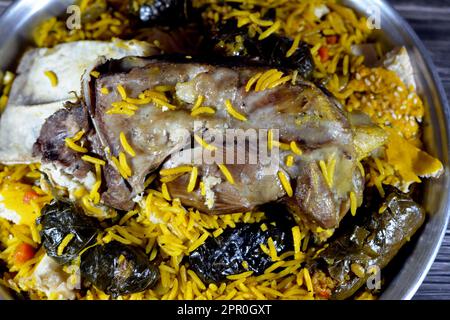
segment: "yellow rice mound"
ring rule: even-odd
[[[316,67],[314,78],[323,82],[348,111],[360,110],[366,113],[380,126],[394,128],[396,136],[390,142],[397,145],[407,141],[416,149],[409,149],[411,153],[420,153],[420,126],[424,113],[423,103],[412,88],[407,88],[395,73],[382,68],[370,68],[364,65],[364,57],[352,55],[351,46],[368,42],[372,34],[365,17],[358,17],[355,12],[333,0],[224,0],[195,0],[194,5],[210,4],[203,17],[215,22],[232,19],[242,28],[247,28],[249,33],[266,37],[274,32],[309,44]],[[164,191],[148,189],[139,204],[119,220],[116,225],[105,230],[97,239],[97,244],[106,243],[113,240],[143,248],[151,260],[162,259],[159,268],[161,278],[156,287],[144,292],[117,297],[121,300],[140,299],[321,299],[329,297],[333,283],[322,274],[310,275],[303,263],[310,245],[310,234],[304,230],[294,231],[295,249],[278,257],[270,253],[274,264],[263,275],[255,276],[248,272],[234,276],[226,283],[207,285],[181,260],[210,237],[218,236],[226,228],[233,228],[238,222],[251,223],[264,220],[265,216],[263,212],[247,212],[221,216],[209,216],[182,206],[178,199],[171,199]],[[40,185],[40,174],[37,165],[3,166],[0,173],[0,193],[4,198],[1,202],[6,208],[18,212],[22,219],[20,224],[16,225],[0,218],[0,259],[6,262],[8,270],[0,281],[17,292],[26,291],[32,299],[60,299],[58,295],[48,295],[36,289],[32,275],[35,267],[44,255],[35,221],[44,205],[52,199],[50,192]],[[80,5],[83,14],[81,30],[67,30],[65,20],[54,17],[41,24],[34,32],[36,47],[51,47],[59,43],[88,39],[109,40],[115,37],[124,39],[134,37],[129,21],[125,14],[126,2],[113,11],[107,9],[110,4],[108,0],[81,0]],[[429,166],[405,176],[404,172],[415,168],[400,168],[384,154],[364,160],[367,185],[375,185],[383,194],[383,184],[402,185],[413,175],[420,181],[419,176],[435,173],[439,166],[431,159]],[[35,257],[22,264],[17,264],[14,258],[17,246],[24,242],[36,248]],[[94,287],[76,293],[78,299],[111,299],[108,295]],[[5,108],[13,74],[8,72],[0,87],[0,109]],[[85,209],[95,215],[95,194],[88,197],[82,189],[79,196],[88,199]],[[316,19],[313,10],[325,4],[331,11],[322,19]],[[39,196],[26,204],[23,200],[24,192],[32,188]],[[259,18],[275,7],[274,21],[265,21]],[[382,43],[375,43],[379,58],[385,54]],[[358,295],[358,299],[374,299],[373,295],[367,292]],[[319,52],[326,47],[329,58],[323,62]],[[339,42],[330,44],[326,37],[339,36]],[[231,8],[230,3],[242,5],[240,10]],[[309,250],[319,250],[320,246]]]

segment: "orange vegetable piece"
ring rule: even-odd
[[[14,256],[14,260],[16,264],[22,264],[34,257],[35,253],[35,252],[34,248],[30,245],[26,243],[21,243],[17,248]]]
[[[23,198],[23,202],[26,204],[29,204],[31,200],[33,200],[39,197],[39,195],[33,190],[28,190],[30,191],[26,191]]]
[[[338,42],[338,36],[334,35],[332,36],[328,36],[326,39],[328,44],[334,45],[335,44]]]
[[[329,55],[328,48],[324,47],[321,47],[318,52],[322,62],[324,62],[328,60],[329,59]]]

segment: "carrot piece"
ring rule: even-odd
[[[334,35],[332,36],[328,36],[326,39],[328,44],[334,45],[335,44],[338,42],[338,36]]]
[[[328,48],[324,47],[321,47],[318,52],[322,62],[324,62],[328,60],[329,58]]]
[[[33,200],[39,197],[39,195],[33,190],[28,190],[30,191],[26,191],[23,197],[23,201],[25,204],[29,204],[31,200]]]
[[[330,292],[324,289],[325,290],[320,290],[318,293],[318,295],[326,299],[329,299],[330,295],[331,295]]]
[[[16,264],[22,264],[34,257],[35,253],[35,251],[33,247],[29,244],[25,243],[21,243],[17,248],[15,253],[14,256],[14,260]]]

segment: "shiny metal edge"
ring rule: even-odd
[[[381,0],[367,0],[363,1],[353,0],[346,0],[345,2],[363,14],[367,15],[367,6],[376,4],[382,11],[382,20],[387,19],[403,32],[401,39],[405,42],[412,42],[418,51],[416,57],[423,60],[421,65],[415,65],[416,71],[420,71],[421,77],[425,77],[436,91],[434,97],[428,95],[424,97],[428,102],[428,106],[432,109],[431,116],[435,125],[439,123],[437,134],[433,132],[435,137],[442,144],[433,146],[431,151],[442,151],[438,155],[445,164],[446,174],[435,183],[428,181],[426,191],[430,184],[439,184],[445,197],[441,202],[440,208],[433,214],[427,223],[412,253],[405,261],[405,266],[395,277],[382,294],[381,299],[389,300],[394,299],[411,299],[421,284],[432,265],[441,245],[448,224],[450,203],[449,193],[450,185],[448,155],[450,137],[448,129],[450,112],[445,92],[430,56],[416,34],[409,25],[395,10],[391,5]],[[35,14],[40,14],[40,19],[53,15],[63,13],[65,8],[74,1],[59,1],[45,0],[41,1],[29,0],[22,0],[16,2],[7,9],[0,18],[0,39],[14,40],[13,33],[24,28],[23,24],[27,24]],[[2,54],[3,43],[0,49],[0,65],[10,65],[13,57]],[[0,287],[0,299],[12,299],[12,296]],[[19,37],[25,40],[29,36],[20,32]],[[17,21],[16,25],[11,30],[10,21]],[[13,43],[14,47],[18,47],[19,43]],[[13,17],[22,17],[20,21]],[[442,148],[446,148],[443,152]]]
[[[449,172],[450,168],[449,161],[450,139],[448,122],[450,113],[447,98],[441,82],[431,58],[420,39],[409,25],[396,11],[392,6],[385,1],[379,0],[366,1],[350,0],[343,0],[347,4],[356,9],[359,13],[367,16],[368,10],[378,8],[381,13],[381,25],[383,37],[394,46],[404,45],[411,56],[418,84],[418,92],[424,99],[427,106],[426,123],[424,127],[426,150],[441,159],[444,165],[445,173],[440,179],[425,181],[423,205],[430,215],[410,255],[404,260],[402,269],[397,273],[379,298],[385,300],[412,299],[420,286],[434,261],[439,250],[447,228],[449,217],[450,200],[449,196],[450,184]]]
[[[415,70],[426,71],[421,75],[431,80],[437,93],[432,104],[428,100],[429,113],[435,112],[434,117],[436,121],[440,123],[440,147],[446,149],[446,155],[442,154],[441,159],[444,163],[446,171],[444,176],[440,178],[441,188],[444,199],[441,200],[441,205],[440,212],[432,212],[430,219],[426,224],[419,240],[412,254],[406,259],[404,268],[400,271],[382,294],[381,299],[385,300],[400,299],[412,299],[422,283],[430,269],[438,253],[445,235],[449,220],[450,214],[449,210],[450,206],[450,198],[449,194],[450,186],[448,158],[448,152],[450,149],[450,137],[449,128],[450,111],[445,91],[435,66],[430,55],[424,45],[410,25],[398,13],[392,6],[383,2],[385,13],[391,17],[391,21],[396,21],[398,25],[403,27],[403,31],[407,37],[411,38],[424,62],[423,67]],[[407,267],[416,263],[422,261],[426,261],[426,265],[420,264],[421,269]],[[428,196],[427,191],[430,190],[430,181],[427,181],[425,189],[425,196]],[[422,235],[430,235],[434,237],[434,241],[428,241]],[[413,284],[409,287],[401,284],[405,282]],[[433,105],[434,109],[429,110]]]
[[[50,0],[17,0],[7,8],[0,16],[0,38],[2,42],[0,48],[0,71],[5,66],[10,66],[14,64],[17,57],[16,53],[26,49],[30,39],[30,34],[25,33],[23,29],[29,29],[41,21],[53,15],[58,15],[64,13],[68,5],[76,2],[72,0],[60,0],[56,1]],[[0,300],[12,300],[13,297],[8,290],[0,285]],[[40,16],[36,19],[31,19],[35,16]],[[8,50],[3,50],[8,46]]]
[[[0,48],[0,67],[14,65],[17,59],[17,52],[22,52],[29,47],[31,35],[30,30],[41,21],[50,17],[64,13],[69,5],[74,3],[76,0],[16,0],[12,5],[7,8],[0,18],[0,41],[2,41]]]

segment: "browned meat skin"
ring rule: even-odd
[[[133,209],[135,204],[132,200],[133,198],[133,193],[128,187],[125,182],[117,171],[117,169],[110,164],[104,166],[103,173],[105,178],[106,188],[104,192],[101,195],[102,202],[106,204],[111,207],[121,210],[129,211]]]
[[[103,155],[103,150],[91,126],[88,114],[81,105],[68,103],[65,108],[58,111],[48,119],[42,127],[40,136],[34,146],[34,155],[41,157],[42,169],[48,176],[48,178],[57,184],[58,182],[56,175],[62,175],[75,178],[79,183],[87,179],[89,172],[93,177],[95,170],[93,165],[81,159],[82,154],[75,151],[66,146],[65,138],[74,136],[79,131],[84,130],[85,133],[83,137],[78,143],[82,143],[91,152],[99,155]],[[131,201],[132,197],[131,192],[127,189],[124,181],[112,166],[108,164],[103,168],[107,192],[102,193],[103,202],[115,208],[125,210],[131,210],[134,205]]]
[[[285,193],[281,184],[276,178],[277,168],[269,168],[264,166],[259,162],[256,164],[249,164],[248,148],[243,148],[236,146],[230,150],[224,149],[218,149],[217,152],[221,152],[226,159],[228,152],[234,152],[234,159],[237,159],[238,154],[245,154],[245,164],[226,165],[235,181],[235,184],[229,184],[216,164],[205,164],[201,165],[193,164],[199,168],[199,175],[203,180],[206,189],[211,190],[212,202],[208,204],[209,200],[208,191],[206,197],[202,195],[199,186],[201,179],[198,179],[196,189],[192,192],[185,191],[189,180],[189,174],[183,175],[171,182],[167,183],[169,192],[172,196],[180,199],[184,205],[196,208],[202,212],[213,214],[222,214],[252,210],[259,205],[275,201],[283,197]],[[170,168],[177,167],[182,165],[191,164],[183,161],[177,161],[176,153],[169,160],[164,163],[163,168]],[[191,152],[195,155],[201,155],[202,147],[196,147],[192,149],[188,149],[182,152]],[[193,163],[196,163],[198,159],[194,157]]]
[[[162,54],[180,54],[180,53],[192,55],[196,54],[200,45],[201,39],[197,29],[189,26],[175,28],[177,29],[160,27],[144,28],[140,29],[138,34],[133,35],[133,38],[141,41],[145,41],[156,46],[160,50]]]
[[[340,171],[342,167],[351,165],[350,161],[343,159],[338,159],[337,172],[335,172],[334,185],[331,189],[328,185],[321,170],[316,162],[307,162],[302,166],[296,181],[296,187],[294,191],[294,197],[284,199],[283,201],[294,215],[312,230],[316,230],[317,227],[328,229],[335,228],[350,208],[349,194],[344,191],[350,186],[352,187],[351,191],[355,192],[356,198],[361,199],[364,186],[364,182],[360,172],[356,170],[350,171],[346,170]]]
[[[58,111],[46,120],[41,130],[41,133],[33,148],[33,155],[36,156],[40,155],[42,164],[52,164],[61,168],[68,173],[79,179],[84,179],[88,172],[92,170],[92,165],[81,160],[81,155],[66,146],[65,142],[65,138],[70,137],[82,130],[89,132],[90,128],[88,116],[84,109],[79,105],[67,103],[65,108]]]
[[[312,162],[304,165],[301,169],[296,182],[297,186],[295,190],[295,197],[284,199],[290,211],[306,223],[310,220],[319,221],[324,228],[331,228],[335,226],[339,220],[340,216],[335,203],[332,192],[328,186],[319,167],[316,163]]]
[[[216,203],[210,208],[205,208],[205,201],[198,201],[198,193],[186,194],[187,175],[169,184],[174,197],[179,197],[187,205],[212,213],[229,213],[239,209],[251,209],[268,201],[283,198],[293,212],[313,227],[335,228],[349,207],[349,194],[353,191],[360,202],[363,186],[363,178],[358,170],[353,134],[346,116],[328,97],[311,83],[302,81],[294,85],[288,84],[260,92],[245,92],[245,86],[252,75],[268,69],[254,67],[218,66],[192,62],[179,63],[150,59],[127,58],[101,66],[98,70],[110,72],[85,84],[85,93],[90,87],[92,94],[86,100],[95,128],[104,148],[108,148],[114,157],[122,150],[118,135],[123,131],[136,152],[136,157],[128,158],[133,174],[127,181],[134,196],[142,192],[146,175],[157,168],[170,156],[188,144],[193,133],[213,128],[256,129],[278,129],[280,134],[280,140],[285,142],[296,141],[304,154],[296,158],[295,166],[286,168],[280,160],[280,166],[289,174],[295,193],[293,198],[284,197],[276,174],[262,179],[257,169],[239,165],[227,164],[228,169],[236,176],[236,184],[232,186],[212,166],[199,166],[201,175],[208,177],[208,173],[222,178],[222,182],[213,187]],[[120,84],[125,88],[129,97],[135,98],[143,91],[159,85],[176,87],[173,103],[177,105],[177,110],[164,112],[151,103],[140,107],[134,116],[106,114],[112,103],[121,100],[116,88]],[[212,116],[190,117],[190,110],[199,94],[205,97],[203,105],[213,107],[217,112]],[[326,184],[322,173],[318,166],[320,160],[328,161],[333,156],[336,161],[334,182],[331,187]],[[230,100],[235,109],[249,118],[246,122],[238,121],[225,110],[225,99]],[[255,190],[269,190],[263,197],[254,197]],[[99,91],[104,86],[111,92],[106,96]],[[200,120],[202,124],[198,128],[194,126],[194,120]],[[163,167],[169,167],[171,162],[167,162]],[[113,194],[120,191],[107,190]],[[243,180],[244,175],[248,177],[248,181]],[[268,188],[274,185],[278,188]]]
[[[113,102],[122,100],[116,90],[117,84],[122,84],[130,97],[137,97],[139,93],[154,86],[162,84],[161,79],[156,79],[152,82],[152,77],[145,76],[139,69],[133,71],[129,74],[114,74],[102,77],[95,83],[95,99],[96,103],[94,108],[89,107],[92,115],[92,120],[96,128],[99,137],[105,147],[109,148],[111,155],[118,156],[119,152],[123,151],[119,138],[121,131],[125,134],[136,153],[136,157],[129,159],[133,174],[127,181],[136,195],[143,191],[143,185],[146,175],[157,168],[170,154],[179,150],[190,141],[190,134],[193,124],[185,112],[163,112],[152,105],[143,106],[131,117],[120,115],[109,115],[105,112],[110,109]],[[174,72],[164,74],[168,82],[175,83],[183,80],[184,70],[179,70],[178,74]],[[102,87],[107,87],[112,94],[104,95],[99,92]],[[154,72],[155,78],[159,71],[155,69],[147,72]]]

